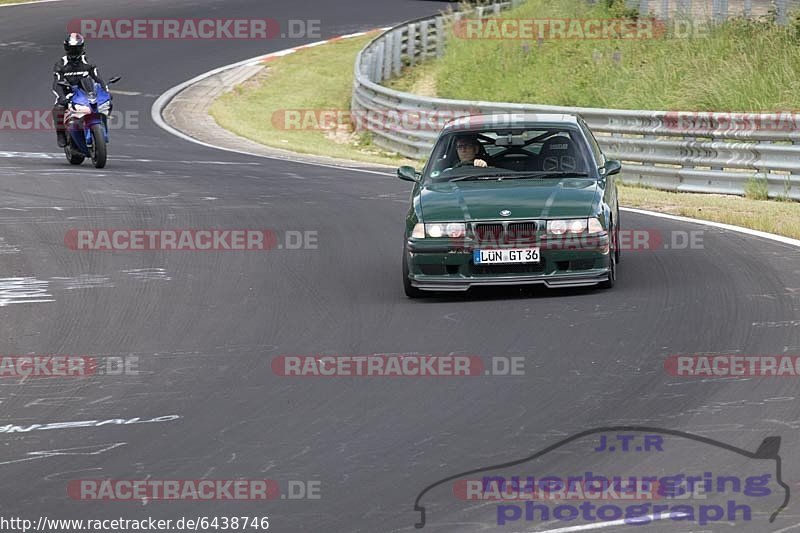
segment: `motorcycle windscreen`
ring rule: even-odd
[[[450,465],[458,464],[463,471],[450,472],[439,479],[420,480],[420,491],[408,521],[431,531],[491,531],[495,532],[578,531],[599,527],[613,531],[636,530],[672,532],[698,529],[718,531],[737,529],[744,531],[770,531],[770,521],[777,517],[788,501],[789,487],[783,482],[780,470],[779,437],[737,439],[738,446],[748,445],[749,449],[697,435],[655,428],[637,429],[622,427],[588,430],[572,436],[550,439],[537,450],[522,446],[502,453],[498,449],[487,450],[488,464],[463,464],[456,458],[447,459]]]
[[[82,77],[74,87],[73,85],[73,92],[72,103],[75,105],[90,106],[90,100],[96,98],[95,81],[88,75]]]

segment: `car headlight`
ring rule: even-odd
[[[435,223],[431,224],[425,224],[425,231],[427,236],[434,238],[446,237],[453,238],[457,238],[464,237],[466,233],[466,227],[465,223]]]
[[[412,238],[424,238],[425,236],[425,228],[423,223],[416,223],[411,234]]]
[[[602,233],[605,231],[599,219],[595,217],[588,219],[588,233],[591,235]]]
[[[588,219],[562,219],[560,220],[549,220],[547,223],[547,232],[553,235],[576,234],[582,234],[587,230],[588,224]]]

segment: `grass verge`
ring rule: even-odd
[[[411,162],[384,154],[364,144],[346,132],[335,139],[330,132],[312,131],[285,131],[274,127],[270,117],[273,112],[288,109],[348,109],[352,85],[352,67],[357,53],[367,42],[368,38],[358,38],[312,48],[272,61],[268,73],[242,85],[216,102],[212,108],[212,113],[221,125],[238,134],[270,146],[302,152],[392,165],[409,164],[422,168],[422,162]],[[741,226],[800,239],[800,202],[762,201],[731,196],[668,192],[624,183],[619,187],[622,205]],[[405,89],[430,85],[431,70],[422,69],[416,79],[398,81],[396,86]]]
[[[780,201],[758,200],[727,195],[684,193],[678,193],[631,185],[622,184],[619,190],[622,205],[735,225],[785,236],[800,240],[800,202]]]
[[[413,163],[399,156],[386,152],[371,144],[369,136],[353,132],[346,120],[346,112],[350,107],[355,56],[374,35],[337,41],[333,43],[301,50],[293,54],[273,60],[262,73],[219,98],[211,107],[210,113],[221,126],[241,136],[268,146],[304,153],[396,166]],[[325,129],[315,128],[322,122],[316,120],[317,112],[332,111],[344,115],[338,127]],[[303,120],[297,123],[300,127],[286,128],[285,112],[302,111]]]
[[[439,96],[449,98],[627,109],[657,109],[691,111],[734,111],[749,112],[800,109],[800,19],[781,27],[767,17],[754,22],[735,17],[722,24],[699,23],[698,19],[673,22],[649,33],[643,38],[582,38],[579,32],[545,32],[542,41],[516,39],[513,32],[495,35],[489,22],[469,33],[465,30],[450,32],[444,57],[432,63]],[[591,4],[583,0],[529,0],[519,8],[500,14],[503,19],[624,19],[632,14],[625,10],[625,0],[602,0]]]

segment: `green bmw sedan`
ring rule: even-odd
[[[412,298],[424,295],[426,291],[465,291],[474,286],[540,284],[550,287],[613,286],[616,280],[620,221],[615,176],[621,171],[621,162],[606,158],[589,128],[580,116],[557,114],[502,114],[470,116],[451,121],[444,127],[421,174],[408,165],[398,169],[398,178],[414,183],[406,223],[402,269],[405,294]]]

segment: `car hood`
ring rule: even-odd
[[[565,178],[561,179],[515,179],[428,183],[421,189],[421,205],[423,220],[429,222],[471,220],[499,220],[501,210],[510,210],[512,219],[575,218],[587,217],[596,213],[602,192],[595,180],[586,178]]]

